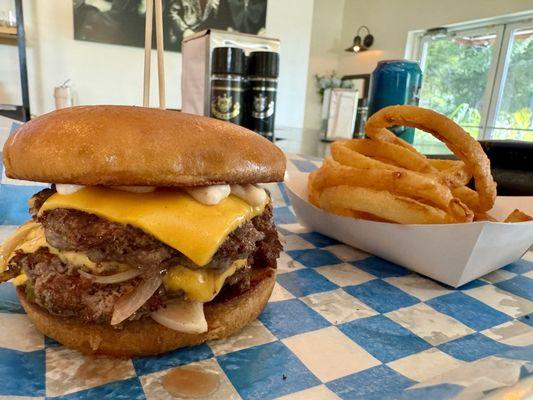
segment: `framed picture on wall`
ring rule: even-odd
[[[358,74],[356,75],[345,75],[340,79],[344,82],[350,82],[353,88],[359,91],[359,96],[357,108],[356,119],[354,129],[354,137],[364,137],[364,126],[366,122],[368,109],[367,107],[368,101],[368,97],[370,82],[370,74]]]
[[[255,34],[264,32],[266,20],[267,0],[163,0],[163,17],[165,50],[180,51],[183,38],[195,32],[201,31],[209,28]],[[144,47],[145,0],[73,0],[74,22],[74,39],[79,40],[139,47]],[[153,37],[155,47],[155,33]]]
[[[340,79],[344,82],[350,82],[353,88],[359,91],[359,99],[366,99],[368,96],[371,74],[357,74],[355,75],[345,75]]]
[[[331,92],[329,100],[329,110],[328,114],[327,127],[324,138],[326,141],[339,139],[342,138],[351,139],[353,136],[359,92],[359,90],[349,89],[333,88]]]

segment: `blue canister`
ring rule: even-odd
[[[369,117],[382,108],[392,105],[418,105],[419,101],[419,95],[422,79],[422,73],[418,62],[406,60],[384,60],[379,62],[371,77],[369,98],[368,113]],[[398,126],[390,129],[397,135],[408,142],[413,144],[414,136],[414,128],[408,127]]]

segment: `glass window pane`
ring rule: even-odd
[[[478,137],[482,131],[483,98],[488,82],[488,77],[493,55],[496,39],[496,32],[478,31],[478,33],[465,33],[446,37],[436,38],[428,42],[425,55],[425,64],[423,70],[423,78],[420,96],[420,105],[437,111],[453,119],[474,137]],[[417,132],[415,136],[415,146],[427,154],[450,153],[444,145],[427,133]]]
[[[511,36],[511,41],[509,49],[510,53],[507,67],[504,79],[504,85],[501,99],[496,115],[495,127],[492,132],[491,138],[496,139],[505,139],[533,141],[533,27],[526,29],[520,29],[514,30]]]

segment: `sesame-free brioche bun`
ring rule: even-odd
[[[34,181],[88,185],[193,186],[226,183],[242,184],[281,181],[284,175],[286,160],[281,150],[265,138],[237,125],[206,117],[161,109],[127,106],[100,105],[96,106],[81,106],[63,109],[40,116],[22,125],[6,142],[3,149],[3,159],[7,177]]]
[[[204,310],[208,325],[208,331],[201,334],[190,334],[174,331],[159,324],[150,318],[125,323],[122,329],[116,329],[109,325],[90,323],[85,323],[73,317],[61,317],[52,315],[38,305],[29,301],[26,296],[23,286],[17,287],[17,294],[22,305],[31,320],[40,332],[54,339],[67,347],[75,349],[85,354],[102,354],[117,357],[145,356],[159,354],[183,347],[200,344],[209,340],[225,338],[240,330],[256,319],[265,306],[271,294],[275,281],[275,270],[263,268],[255,271],[250,289],[233,296],[218,298],[212,302],[204,304]]]

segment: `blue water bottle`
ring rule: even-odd
[[[406,60],[384,60],[379,62],[371,76],[368,111],[368,118],[382,108],[392,105],[418,105],[419,101],[419,95],[422,79],[422,73],[418,62]],[[398,126],[391,129],[395,134],[410,143],[413,143],[414,137],[414,128],[408,127]]]

